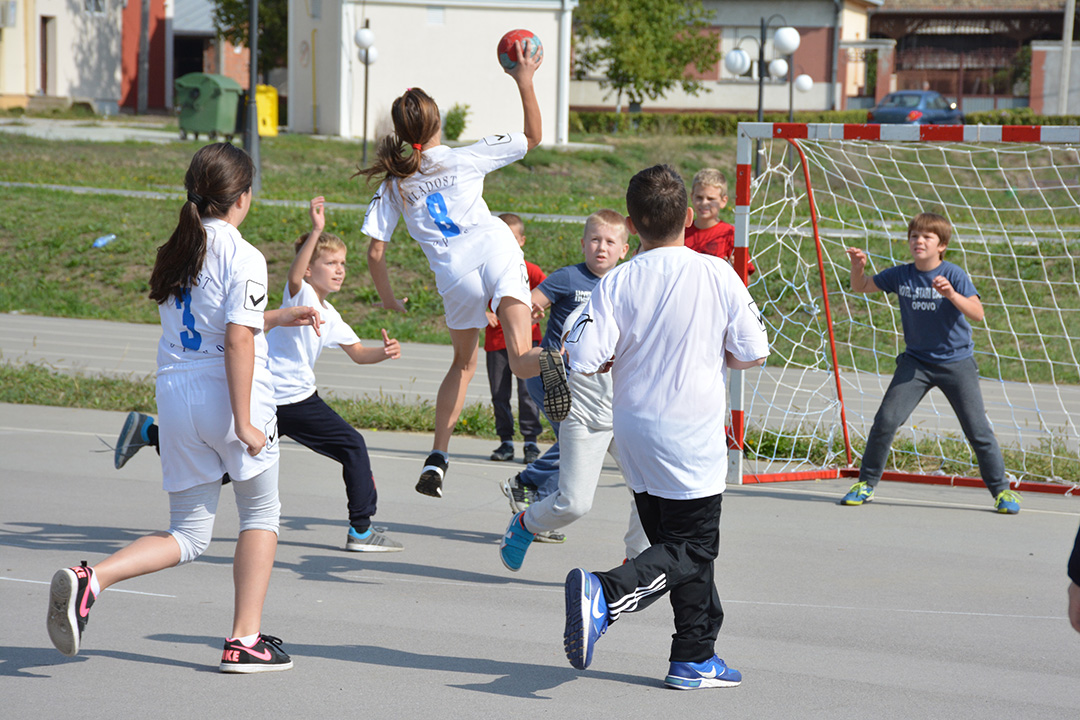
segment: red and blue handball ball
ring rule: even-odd
[[[498,58],[501,65],[507,71],[513,70],[517,66],[519,59],[516,44],[520,40],[524,43],[524,50],[530,57],[543,56],[543,47],[541,41],[532,31],[524,29],[518,29],[510,31],[503,35],[498,44],[497,49]]]

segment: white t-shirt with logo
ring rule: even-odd
[[[727,444],[725,435],[726,381],[725,350],[744,362],[768,356],[768,342],[760,313],[745,286],[727,262],[680,246],[651,249],[604,275],[565,341],[571,367],[575,372],[594,373],[613,357],[613,429],[628,483],[634,491],[677,500],[708,497],[724,491],[727,466]]]
[[[506,223],[491,214],[482,196],[485,175],[524,157],[529,146],[524,133],[516,132],[489,136],[470,146],[455,148],[440,145],[423,151],[419,172],[402,181],[390,178],[383,182],[369,204],[362,229],[363,234],[388,243],[400,217],[404,218],[409,235],[420,244],[436,277],[436,285],[440,292],[451,286],[454,281],[483,264],[487,259],[503,253],[518,251],[518,244]]]
[[[273,375],[275,401],[279,405],[292,404],[310,397],[316,390],[315,364],[323,349],[359,343],[360,339],[332,305],[327,301],[320,302],[315,290],[307,281],[302,281],[300,290],[295,297],[289,295],[288,283],[285,288],[282,308],[300,306],[311,306],[317,309],[323,322],[318,336],[310,327],[275,327],[267,334],[270,360],[270,370]]]
[[[158,305],[163,333],[158,346],[157,360],[159,368],[178,363],[218,357],[223,363],[226,324],[231,323],[257,329],[255,336],[255,366],[267,367],[267,351],[263,314],[267,304],[267,267],[262,253],[244,240],[237,228],[220,219],[205,218],[202,223],[208,237],[204,263],[193,287],[185,290],[182,299],[171,298]]]

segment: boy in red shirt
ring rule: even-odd
[[[685,246],[695,251],[732,261],[734,246],[734,227],[730,224],[719,219],[720,210],[726,207],[728,199],[728,186],[726,178],[718,169],[706,168],[695,174],[692,184],[691,202],[694,212],[693,224],[685,230]],[[752,274],[756,269],[752,263],[748,263],[748,274]]]
[[[503,332],[495,313],[487,312],[488,326],[485,330],[484,348],[497,430],[502,444],[490,455],[490,460],[509,461],[514,459],[514,419],[511,406],[512,378]],[[518,422],[524,441],[524,463],[529,464],[541,456],[536,440],[542,429],[538,408],[526,389],[524,380],[518,379]],[[524,246],[525,240],[523,220],[515,214],[505,213],[499,216],[510,228],[520,246]],[[534,289],[547,277],[538,265],[525,260],[530,289]],[[542,337],[538,323],[532,326],[533,347],[538,345]]]

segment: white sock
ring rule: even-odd
[[[97,578],[96,573],[91,570],[89,582],[91,592],[95,599],[99,595],[101,591],[100,584]]]
[[[260,633],[255,633],[255,634],[242,637],[232,638],[228,639],[229,642],[237,641],[246,647],[250,647],[254,646],[260,637]]]

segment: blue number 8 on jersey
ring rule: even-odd
[[[426,202],[429,214],[446,239],[457,236],[461,234],[461,230],[447,215],[448,209],[444,199],[441,193],[435,193],[428,196]]]

